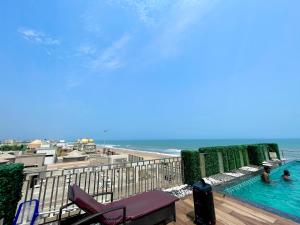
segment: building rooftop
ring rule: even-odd
[[[66,158],[70,158],[71,156],[71,158],[78,157],[83,157],[86,155],[82,154],[83,153],[77,150],[75,150],[73,151],[67,154],[69,155],[65,156],[62,157]]]
[[[16,156],[11,154],[5,153],[1,154],[0,155],[0,159],[12,159],[16,158]]]

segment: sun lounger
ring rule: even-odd
[[[281,165],[281,163],[286,161],[287,160],[283,158],[279,159],[278,158],[276,152],[269,152],[270,160],[264,161],[262,163],[263,166],[267,166],[271,167],[279,165]]]
[[[63,209],[73,204],[77,205],[81,209],[86,212],[86,216],[79,221],[74,223],[73,225],[99,223],[102,225],[116,225],[120,224],[141,225],[153,225],[162,222],[166,222],[176,221],[175,202],[179,200],[179,199],[169,194],[162,191],[150,191],[135,195],[128,198],[113,202],[113,193],[111,192],[101,193],[104,194],[109,194],[111,198],[111,202],[107,204],[102,204],[98,202],[91,196],[84,191],[79,186],[75,185],[69,186],[68,197],[71,202],[60,209],[59,221],[63,223],[61,217]]]

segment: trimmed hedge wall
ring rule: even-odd
[[[24,175],[23,174],[23,164],[6,164],[4,165],[0,165],[0,218],[4,218],[4,225],[11,225],[13,221],[16,210],[18,203],[21,198],[22,194],[22,188]]]
[[[270,152],[276,152],[277,158],[280,159],[281,159],[280,153],[279,150],[278,144],[272,143],[271,144],[267,144],[268,146],[269,153]]]
[[[264,152],[267,147],[267,145],[263,144],[258,144],[254,145],[248,145],[248,149],[247,147],[249,159],[250,164],[254,165],[258,165],[258,166],[262,165],[262,162],[266,160]]]
[[[266,156],[270,152],[276,152],[278,158],[280,159],[279,149],[277,144],[268,143],[266,144],[240,145],[209,147],[199,148],[199,151],[190,151],[186,150],[181,152],[183,166],[182,166],[184,173],[184,182],[187,184],[192,184],[197,181],[201,178],[201,173],[200,164],[199,153],[205,153],[205,170],[206,176],[210,176],[215,174],[220,173],[220,168],[218,155],[220,152],[222,156],[224,172],[228,172],[250,164],[255,165],[261,166],[263,161],[267,160]]]
[[[233,147],[232,149],[231,145],[229,148],[228,146],[227,153],[228,159],[229,171],[233,170],[237,168],[236,166],[235,151]]]
[[[250,164],[257,165],[261,165],[263,161],[267,160],[267,159],[264,153],[266,150],[269,155],[269,152],[276,152],[277,158],[280,159],[280,154],[278,145],[274,143],[263,143],[265,144],[248,145],[248,153]]]
[[[183,179],[185,184],[193,185],[195,182],[200,180],[201,178],[200,164],[199,153],[198,151],[184,150],[182,152],[181,150],[182,163],[183,175],[184,175]]]
[[[210,176],[212,175],[220,172],[219,169],[218,151],[214,150],[212,150],[208,153],[210,154],[205,154],[205,168],[206,176]],[[204,152],[199,152],[202,153],[206,153],[206,151],[202,151]]]
[[[241,146],[242,148],[242,152],[244,164],[245,166],[251,164],[249,162],[249,158],[247,148],[247,146]]]
[[[207,153],[205,160],[206,175],[209,176],[220,172],[219,169],[218,152],[222,153],[224,172],[228,172],[232,170],[240,168],[242,165],[241,161],[240,152],[242,152],[244,165],[249,165],[248,158],[247,154],[248,154],[246,145],[235,145],[231,146],[225,146],[211,147],[199,148],[199,152],[202,153]],[[213,156],[207,156],[211,154],[213,154]],[[207,162],[206,158],[210,159]],[[206,171],[208,167],[209,171]]]
[[[248,153],[247,149],[247,145],[235,145],[237,146],[233,146],[231,147],[235,148],[235,154],[236,164],[237,168],[239,168],[243,166],[241,165],[245,166],[249,165]],[[242,160],[241,158],[242,155]],[[243,161],[243,165],[242,163]]]
[[[221,150],[223,161],[224,172],[229,172],[229,168],[228,155],[226,150],[224,149]]]

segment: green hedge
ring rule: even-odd
[[[248,145],[248,149],[247,147],[249,159],[250,164],[255,165],[261,166],[263,161],[267,160],[266,159],[265,156],[264,151],[267,147],[267,145],[263,144],[257,144],[253,145]]]
[[[244,165],[249,165],[248,158],[247,146],[245,145],[235,145],[231,146],[223,146],[211,147],[199,148],[199,152],[202,153],[207,153],[208,155],[212,154],[212,156],[205,156],[210,160],[205,160],[206,174],[209,176],[220,172],[219,169],[219,164],[218,157],[217,153],[220,152],[222,153],[224,172],[228,172],[232,170],[240,168],[242,166],[240,152],[242,152]],[[209,171],[207,173],[207,169],[208,167]]]
[[[221,149],[221,150],[223,161],[224,172],[228,172],[230,171],[229,169],[228,154],[226,149]]]
[[[228,172],[239,168],[243,166],[248,166],[249,164],[261,166],[263,161],[267,160],[265,153],[269,155],[269,152],[275,152],[280,159],[279,149],[277,144],[272,144],[267,143],[265,144],[241,145],[210,147],[199,148],[199,151],[183,151],[181,152],[183,166],[182,166],[184,173],[184,182],[188,184],[192,184],[197,181],[201,178],[200,159],[199,153],[205,153],[205,168],[206,176],[210,176],[215,174],[220,173],[220,168],[218,154],[220,152],[222,156],[223,162],[224,172]]]
[[[216,174],[220,172],[219,169],[218,151],[214,149],[213,149],[208,153],[210,154],[205,154],[205,168],[206,176],[210,176]],[[201,153],[207,153],[206,149],[202,149],[198,151]]]
[[[276,152],[277,158],[280,159],[280,154],[278,145],[274,143],[265,143],[261,144],[247,145],[247,150],[250,164],[257,165],[261,166],[263,161],[268,160],[265,155],[265,152],[266,150],[269,155],[269,152]]]
[[[13,145],[9,145],[5,144],[4,145],[0,145],[0,151],[25,151],[27,148],[27,146],[22,144],[20,145],[15,145],[17,144]]]
[[[248,154],[247,147],[248,146],[244,145],[240,147],[242,147],[242,153],[243,157],[244,165],[245,166],[249,165],[249,158]]]
[[[235,164],[237,169],[241,167],[242,167],[241,159],[240,154],[241,149],[239,147],[238,149],[234,151]]]
[[[281,159],[279,149],[278,144],[274,143],[271,143],[267,144],[269,152],[276,152],[277,158],[280,159]]]
[[[238,167],[236,167],[235,150],[234,147],[230,146],[231,147],[228,147],[227,151],[228,159],[229,171],[234,170]]]
[[[182,152],[181,150],[182,163],[183,175],[184,175],[183,179],[185,184],[193,185],[195,182],[200,180],[201,178],[200,164],[199,153],[198,151],[187,150],[183,150]]]
[[[249,165],[248,154],[247,149],[247,145],[237,145],[235,146],[231,146],[234,148],[236,164],[236,168],[238,168],[242,167],[242,165],[246,166]],[[242,160],[241,158],[242,155]],[[242,163],[243,161],[243,165]]]
[[[6,164],[4,165],[0,165],[0,218],[4,218],[4,225],[10,225],[12,224],[15,213],[18,203],[21,198],[22,193],[23,177],[23,164]]]

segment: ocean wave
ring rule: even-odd
[[[162,151],[169,152],[175,152],[180,153],[181,151],[181,149],[167,149]]]
[[[121,147],[114,147],[114,149],[127,150],[125,151],[139,152],[150,153],[160,155],[169,155],[171,157],[176,157],[180,154],[173,152],[157,151],[152,151],[139,148],[141,149],[137,149],[129,148]]]
[[[97,146],[102,147],[111,148],[115,148],[120,147],[120,145],[108,144],[103,145],[105,144],[97,144]]]

